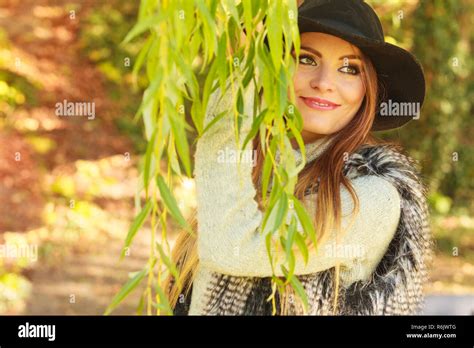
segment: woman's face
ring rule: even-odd
[[[301,47],[298,67],[293,80],[295,90],[296,106],[302,115],[303,123],[302,137],[306,144],[322,137],[337,132],[349,123],[359,109],[365,96],[365,89],[362,78],[363,63],[360,50],[343,39],[328,34],[313,32],[306,32],[301,34]]]

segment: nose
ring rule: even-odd
[[[311,88],[315,89],[319,89],[321,91],[332,91],[334,90],[334,86],[333,77],[329,68],[323,64],[319,67],[319,68],[314,71],[313,75],[310,80],[310,84]]]

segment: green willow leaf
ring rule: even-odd
[[[122,42],[121,45],[123,45],[129,42],[139,35],[143,33],[149,29],[153,27],[158,27],[161,22],[166,18],[164,12],[159,14],[152,17],[150,17],[141,21],[137,23],[127,35]]]
[[[147,150],[146,150],[144,166],[143,173],[143,178],[144,186],[146,193],[147,198],[148,196],[148,189],[151,171],[151,167],[152,161],[155,158],[152,158],[153,151],[155,148],[156,128],[154,130],[151,138],[147,145]]]
[[[176,54],[176,52],[172,52],[171,54],[175,63],[179,70],[183,75],[185,79],[187,87],[189,88],[192,99],[196,100],[199,93],[199,84],[194,73],[193,72],[190,66],[186,64],[186,63],[180,55]]]
[[[266,109],[260,113],[260,114],[255,120],[252,125],[252,127],[250,131],[247,135],[243,143],[241,150],[245,149],[247,144],[250,140],[254,139],[258,132],[261,124],[268,110]]]
[[[296,197],[293,197],[293,204],[299,220],[303,228],[303,229],[307,236],[311,236],[310,237],[316,247],[316,233],[311,219],[303,205]]]
[[[294,276],[295,266],[295,258],[294,253],[292,249],[290,249],[290,251],[288,255],[287,254],[287,259],[289,268],[288,273],[288,278],[290,278]],[[288,245],[288,242],[287,243]]]
[[[127,297],[138,285],[148,273],[148,267],[135,274],[120,290],[113,299],[110,304],[106,309],[104,315],[108,315]]]
[[[263,65],[262,69],[263,71],[268,70],[268,74],[275,75],[275,71],[276,71],[273,63],[271,59],[269,50],[263,42],[264,37],[262,36],[264,35],[259,35],[258,39],[257,50],[257,54],[258,62],[261,62]],[[274,89],[270,89],[270,91],[272,90]]]
[[[227,41],[227,33],[223,33],[219,39],[218,48],[218,53],[216,59],[216,68],[219,79],[220,87],[223,92],[225,90],[226,78],[229,72],[227,61],[226,53]]]
[[[144,20],[147,16],[148,15],[153,12],[153,6],[157,4],[156,3],[155,0],[141,0],[139,9],[138,22],[140,22]]]
[[[156,35],[156,40],[154,40],[150,47],[145,66],[146,76],[150,82],[161,76],[157,76],[158,73],[160,73],[159,68],[163,72],[168,71],[171,65],[170,62],[169,53],[170,49],[167,44],[167,41],[164,36]]]
[[[265,157],[262,173],[262,200],[266,202],[269,183],[272,176],[273,163],[270,155],[267,154]],[[275,139],[272,139],[270,145],[270,150],[273,154],[274,153],[276,148],[276,143]]]
[[[302,254],[305,264],[307,264],[309,255],[307,246],[302,235],[300,233],[296,232],[295,237],[295,242]]]
[[[182,173],[181,168],[178,160],[178,156],[176,152],[176,148],[174,143],[175,142],[171,141],[168,143],[167,150],[168,160],[170,165],[173,172],[181,177]]]
[[[168,118],[164,117],[160,117],[157,123],[157,134],[159,134],[160,135],[156,137],[156,147],[154,153],[155,160],[158,159],[162,158],[163,151],[164,151],[166,145],[172,143],[169,139],[170,131],[170,126]]]
[[[156,115],[157,111],[157,101],[158,100],[154,99],[143,108],[142,117],[145,133],[145,137],[148,142],[150,142],[152,136],[154,131],[155,131]],[[148,99],[148,93],[150,93],[146,90],[143,95],[144,99]]]
[[[285,249],[286,256],[287,262],[288,260],[289,272],[289,277],[292,277],[294,273],[295,267],[295,258],[293,250],[293,244],[297,233],[296,219],[294,215],[293,215],[289,226],[287,231],[288,233],[288,238],[286,239],[283,238],[283,242],[282,244]]]
[[[254,21],[258,23],[259,22],[263,19],[267,12],[268,5],[269,1],[252,1],[252,15],[255,19]],[[261,15],[257,17],[258,12]]]
[[[208,106],[209,99],[212,92],[213,83],[217,75],[218,64],[218,60],[216,59],[211,66],[207,75],[205,81],[203,89],[203,94],[201,107],[200,111],[203,116],[199,121],[198,134],[201,135],[203,134],[204,120],[204,116],[207,110]]]
[[[179,281],[179,272],[176,266],[168,256],[167,256],[162,247],[159,243],[155,243],[156,248],[158,251],[160,255],[161,259],[166,266],[169,271],[173,276],[175,280]],[[180,286],[180,284],[177,285]]]
[[[254,17],[252,9],[252,0],[243,0],[242,2],[243,6],[244,22],[247,33],[251,33],[254,29],[253,24],[253,17]]]
[[[196,128],[197,133],[200,134],[202,133],[204,125],[204,115],[202,111],[203,109],[202,105],[200,101],[196,101],[198,102],[193,102],[191,108],[191,116],[193,124]]]
[[[237,95],[237,111],[239,115],[243,115],[244,111],[244,102],[243,98],[244,92],[239,88]]]
[[[303,127],[303,122],[301,114],[295,105],[291,103],[289,103],[288,109],[292,111],[291,112],[290,114],[289,112],[290,118],[298,131],[293,133],[299,133],[302,131]]]
[[[244,77],[242,81],[243,86],[246,87],[248,86],[250,82],[254,77],[255,72],[254,71],[254,66],[253,62],[249,61],[251,62],[246,62],[245,68],[244,69],[244,73],[245,71]],[[253,56],[254,52],[252,51],[254,46],[253,42],[250,47],[249,56]]]
[[[290,279],[291,283],[293,287],[296,291],[300,298],[302,299],[304,307],[306,312],[308,312],[309,306],[308,298],[306,292],[303,287],[301,283],[296,276],[293,275]]]
[[[291,221],[288,230],[288,238],[286,242],[286,247],[285,249],[287,256],[291,253],[291,248],[295,239],[297,232],[297,224],[295,216],[294,215],[291,217]]]
[[[282,58],[282,41],[282,5],[277,1],[271,1],[268,13],[268,39],[270,47],[271,55],[275,71],[280,71],[281,62]]]
[[[280,197],[279,202],[277,206],[277,212],[275,218],[274,224],[272,230],[272,231],[276,231],[282,224],[286,216],[286,214],[288,210],[288,201],[287,196],[284,192]]]
[[[264,216],[262,223],[262,227],[261,227],[264,234],[272,235],[271,234],[272,230],[268,228],[267,227],[268,221],[269,223],[270,221],[270,226],[274,226],[271,223],[275,218],[275,212],[276,202],[274,202],[270,201]]]
[[[235,22],[239,23],[240,20],[239,15],[236,4],[236,1],[232,0],[221,0],[221,4],[223,7],[225,12],[228,13]]]
[[[277,101],[274,94],[274,83],[271,72],[267,70],[265,70],[262,75],[263,80],[264,92],[264,98],[267,105],[270,110],[269,113],[272,113],[272,117],[275,117],[275,113],[276,107],[275,105]]]
[[[148,107],[153,101],[156,98],[157,92],[161,86],[162,80],[162,76],[157,76],[157,78],[153,80],[146,90],[145,91],[140,106],[135,115],[135,121],[140,115],[144,115],[143,114],[144,109]]]
[[[288,88],[287,87],[285,70],[283,66],[280,69],[280,73],[278,83],[276,90],[278,94],[278,99],[277,97],[278,105],[278,115],[282,115],[284,112],[287,106],[287,92]]]
[[[288,209],[288,203],[286,194],[282,193],[278,198],[277,202],[270,200],[270,205],[268,209],[270,213],[265,214],[262,225],[262,229],[263,229],[265,233],[274,233],[282,224],[286,216]],[[265,228],[270,225],[269,229]]]
[[[298,131],[292,121],[288,119],[286,123],[288,127],[289,127],[299,146],[299,148],[303,158],[306,159],[306,150],[305,145],[300,132]],[[305,163],[301,162],[298,166],[296,170],[299,172],[300,171],[304,168]]]
[[[145,293],[142,293],[141,297],[140,295],[140,299],[137,307],[135,312],[137,316],[138,315],[142,315],[145,303]]]
[[[273,238],[272,240],[272,236],[269,232],[265,237],[265,241],[267,253],[269,259],[270,265],[271,263],[272,272],[275,273],[274,271],[273,256],[271,252],[272,248],[271,249]]]
[[[173,218],[178,222],[181,227],[185,228],[189,228],[188,224],[183,216],[173,195],[162,176],[158,174],[156,180],[160,193],[162,199],[169,211]]]
[[[195,5],[193,1],[189,1],[185,0],[179,2],[178,5],[182,10],[184,14],[185,26],[185,31],[190,34],[192,31],[196,23],[195,9]]]
[[[143,65],[144,61],[147,56],[152,43],[153,43],[154,38],[155,40],[154,35],[150,35],[146,40],[143,46],[138,55],[133,67],[132,73],[134,77],[135,83],[136,83],[138,73]]]
[[[183,163],[186,173],[188,177],[192,177],[191,170],[191,163],[189,151],[189,147],[186,133],[184,127],[185,121],[183,120],[181,115],[179,115],[168,99],[166,102],[169,119],[173,133],[177,146],[178,153],[182,163]]]
[[[203,135],[216,123],[228,113],[228,111],[222,111],[222,112],[215,116],[206,126],[201,135],[201,136]]]
[[[205,58],[204,60],[205,64],[208,64],[217,48],[217,42],[215,37],[215,33],[217,33],[217,30],[215,22],[211,14],[212,13],[206,5],[203,0],[194,0],[198,8],[198,14],[202,15],[203,25],[203,32],[205,40],[206,45]]]
[[[155,289],[158,295],[159,301],[160,299],[160,304],[157,304],[153,303],[154,307],[160,310],[161,315],[163,311],[165,315],[173,315],[173,311],[166,295],[160,286],[156,285]]]
[[[303,286],[299,280],[295,275],[288,277],[289,275],[289,271],[285,268],[287,267],[282,266],[282,271],[287,279],[289,279],[291,285],[301,299],[303,303],[306,312],[307,312],[309,308],[309,304],[307,295],[305,290]]]
[[[152,207],[152,203],[149,199],[145,205],[142,209],[140,213],[136,216],[128,232],[126,239],[120,258],[122,260],[126,253],[126,249],[130,246],[132,241],[140,227],[142,226],[145,220],[148,216],[150,213]]]

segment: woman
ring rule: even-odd
[[[424,98],[425,86],[422,68],[413,55],[398,47],[385,43],[380,21],[374,11],[362,1],[322,0],[307,0],[299,9],[298,23],[301,35],[301,49],[298,68],[294,76],[296,104],[303,117],[303,136],[306,152],[306,164],[299,176],[295,194],[305,205],[314,220],[318,241],[317,250],[312,249],[306,264],[301,254],[296,254],[295,272],[308,296],[310,309],[306,312],[290,286],[275,297],[275,304],[266,300],[272,293],[271,280],[272,268],[268,259],[264,234],[259,230],[263,215],[260,203],[260,179],[264,157],[256,136],[253,146],[257,154],[257,163],[218,161],[221,151],[236,151],[232,117],[222,118],[197,142],[195,171],[197,194],[197,239],[183,231],[178,238],[172,255],[181,272],[180,283],[184,286],[181,290],[173,278],[168,278],[167,291],[175,314],[208,315],[271,315],[276,308],[276,314],[355,314],[360,315],[417,314],[423,301],[422,286],[426,279],[426,264],[431,252],[431,242],[425,198],[425,189],[419,178],[415,163],[395,145],[383,144],[372,136],[370,131],[398,128],[417,116]],[[206,122],[230,106],[229,91],[222,99],[219,90],[210,99]],[[244,112],[251,115],[253,90],[249,88]],[[297,164],[303,160],[299,148],[292,142]],[[243,121],[242,132],[250,131],[251,117]],[[285,259],[284,251],[273,250],[280,263]],[[403,106],[405,113],[391,112],[394,105]],[[280,267],[274,267],[275,274],[280,277],[284,275]]]

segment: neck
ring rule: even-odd
[[[326,135],[319,134],[308,132],[303,130],[301,133],[302,138],[305,145],[307,145],[315,142],[320,139],[326,138],[328,136]],[[290,140],[292,146],[295,150],[299,148],[296,138],[294,138]]]
[[[305,142],[306,162],[309,163],[317,158],[327,149],[331,142],[332,135],[323,135],[310,142]],[[297,147],[293,147],[294,153],[296,157],[296,162],[298,166],[299,162],[300,164],[302,159],[301,152],[295,140],[296,146]]]

